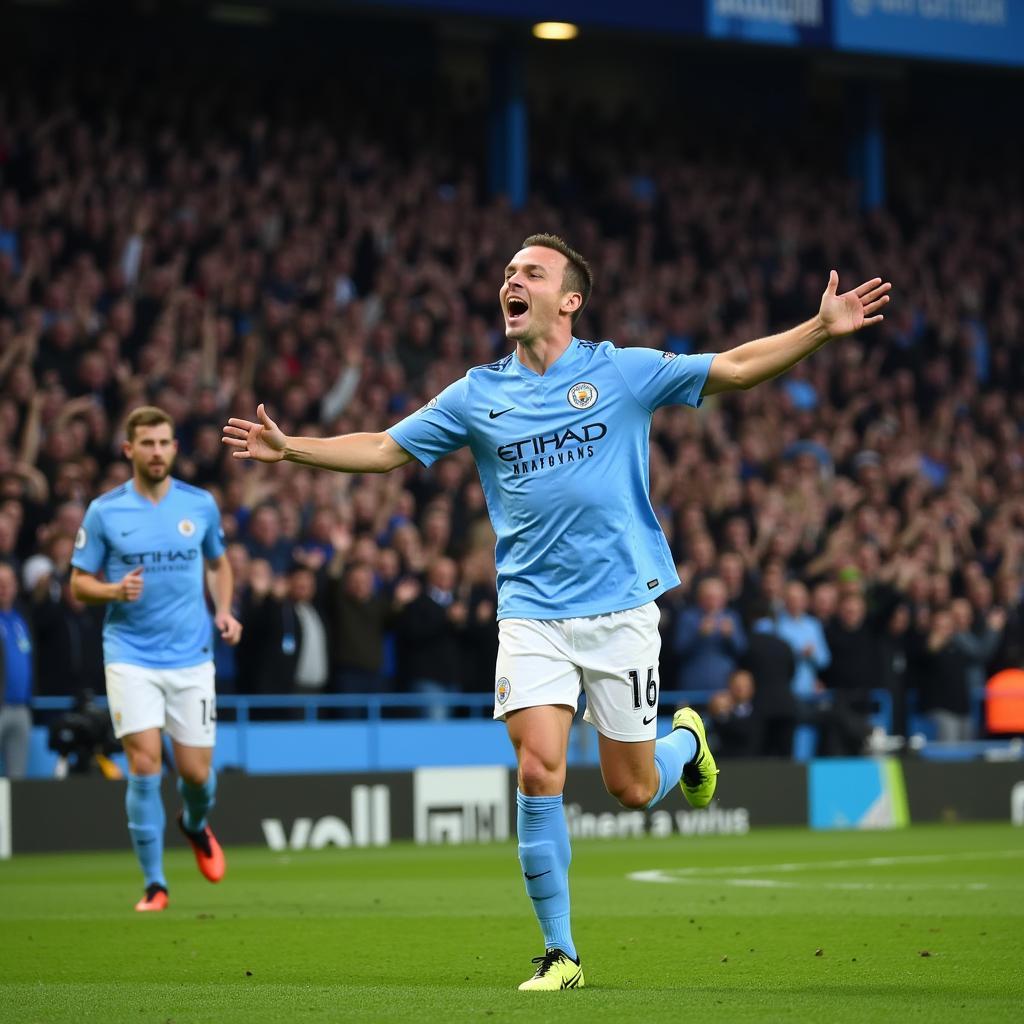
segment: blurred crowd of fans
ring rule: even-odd
[[[504,265],[526,233],[557,230],[590,259],[598,280],[580,334],[680,352],[717,351],[813,315],[831,266],[847,286],[878,273],[893,279],[895,303],[881,328],[830,345],[775,384],[655,416],[652,433],[652,495],[684,582],[663,601],[663,689],[718,691],[711,704],[725,748],[787,754],[793,725],[813,719],[831,751],[860,749],[872,687],[894,694],[897,730],[905,730],[908,693],[946,739],[971,734],[971,694],[995,668],[1024,665],[1024,462],[1021,330],[1024,319],[1024,208],[1018,167],[1001,167],[988,184],[893,152],[889,210],[863,215],[852,183],[815,163],[706,148],[691,156],[652,149],[635,163],[626,132],[588,122],[585,152],[574,164],[569,142],[535,154],[535,198],[520,212],[483,194],[478,166],[450,158],[442,141],[407,149],[346,129],[339,110],[217,116],[179,82],[151,85],[145,97],[122,94],[98,79],[51,101],[21,90],[0,102],[0,559],[13,566],[36,641],[36,695],[102,690],[100,613],[75,602],[67,583],[73,540],[87,502],[129,476],[119,446],[125,414],[140,403],[158,404],[174,417],[181,446],[174,474],[213,492],[222,510],[245,635],[237,651],[217,650],[221,692],[490,691],[496,642],[493,536],[469,451],[383,476],[356,477],[232,461],[219,442],[221,423],[264,402],[285,431],[324,435],[388,427],[473,366],[507,351],[496,303]],[[831,692],[828,709],[808,698]]]

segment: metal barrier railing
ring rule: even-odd
[[[386,711],[425,711],[441,707],[449,711],[463,709],[476,713],[480,717],[488,717],[494,702],[491,692],[469,693],[427,693],[297,694],[260,695],[236,694],[218,694],[217,699],[218,712],[231,711],[235,722],[243,725],[251,721],[253,711],[302,709],[302,721],[317,721],[321,711],[338,710],[362,712],[360,717],[371,723],[384,720]],[[663,714],[668,714],[671,707],[688,704],[701,708],[706,707],[716,690],[703,689],[699,690],[665,690],[659,695]],[[869,694],[877,707],[872,719],[891,732],[893,709],[892,695],[887,690],[873,689]],[[34,697],[32,704],[34,710],[42,712],[58,712],[72,710],[77,699],[70,696]],[[94,702],[100,707],[107,707],[106,697],[98,694]]]

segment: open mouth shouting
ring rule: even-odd
[[[516,327],[524,323],[529,310],[528,302],[520,296],[510,295],[507,299],[506,303],[508,324],[512,328]]]

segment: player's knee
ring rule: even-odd
[[[161,759],[159,754],[155,755],[143,750],[126,751],[129,764],[129,770],[131,774],[139,776],[158,775],[161,771]]]
[[[531,796],[556,795],[562,791],[564,779],[564,770],[559,766],[551,766],[541,758],[529,752],[522,752],[520,756],[519,769],[519,788],[524,795]]]
[[[636,781],[632,781],[618,786],[608,786],[608,791],[623,807],[631,809],[642,809],[648,806],[655,793],[647,783]]]
[[[197,787],[205,785],[209,776],[210,770],[208,766],[179,766],[179,775],[188,785]]]

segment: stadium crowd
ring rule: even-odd
[[[129,477],[120,449],[123,419],[134,406],[153,402],[175,417],[180,445],[175,474],[214,493],[223,514],[245,635],[238,650],[218,649],[218,688],[229,693],[490,691],[496,642],[493,537],[469,452],[382,476],[356,477],[232,461],[219,442],[221,423],[265,401],[285,431],[324,435],[388,427],[466,371],[507,351],[496,301],[505,261],[531,231],[556,230],[589,257],[598,279],[580,334],[682,353],[720,350],[811,316],[832,266],[847,283],[877,273],[892,276],[896,301],[883,326],[827,347],[778,382],[692,409],[659,411],[651,429],[652,496],[684,581],[663,603],[663,689],[716,691],[710,704],[723,750],[788,755],[794,725],[813,721],[827,751],[854,752],[864,744],[872,687],[894,694],[896,731],[907,730],[907,694],[946,739],[971,735],[972,695],[994,669],[1024,665],[1024,463],[1022,374],[1017,344],[1024,319],[1024,211],[1018,167],[1002,167],[979,189],[968,171],[928,164],[911,144],[893,153],[888,209],[862,214],[854,185],[818,158],[757,158],[711,141],[693,153],[662,143],[636,148],[644,120],[589,127],[583,156],[540,117],[532,199],[523,211],[484,194],[479,162],[468,158],[457,115],[433,143],[348,128],[334,110],[279,105],[256,114],[248,103],[162,80],[135,96],[97,78],[46,94],[15,90],[0,105],[0,560],[14,567],[23,615],[34,631],[36,695],[103,691],[99,613],[76,602],[67,585],[72,546],[87,501]]]

